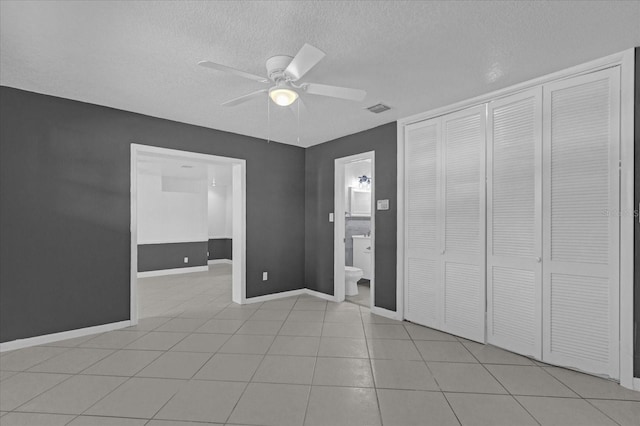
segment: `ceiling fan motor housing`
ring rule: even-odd
[[[278,55],[270,58],[266,61],[266,65],[267,73],[268,77],[273,81],[281,80],[286,78],[284,71],[291,62],[293,57],[285,55]]]

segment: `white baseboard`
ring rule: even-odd
[[[388,310],[384,308],[374,306],[374,307],[371,308],[371,313],[380,316],[400,321],[402,321],[402,315],[395,311]]]
[[[313,290],[306,288],[308,289],[304,289],[306,294],[322,299],[333,302],[336,302],[336,297],[332,295],[330,295],[320,292]]]
[[[268,301],[280,299],[289,297],[293,296],[297,296],[302,294],[306,294],[306,289],[298,289],[294,290],[276,293],[260,296],[248,298],[245,299],[245,303],[248,304]]]
[[[208,266],[198,266],[194,267],[190,267],[169,269],[151,271],[139,272],[137,273],[137,277],[140,278],[152,277],[159,276],[170,275],[187,273],[198,272],[204,272],[208,271]]]
[[[232,260],[228,259],[212,259],[208,260],[208,265],[217,264],[231,264],[233,263]]]
[[[39,345],[47,344],[59,341],[95,334],[102,333],[131,326],[131,322],[129,319],[124,321],[89,327],[61,332],[38,336],[1,343],[0,344],[0,352],[2,352],[24,348]]]
[[[633,390],[640,391],[640,378],[635,378],[634,376],[633,381]]]

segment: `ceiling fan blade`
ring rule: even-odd
[[[285,73],[291,77],[293,81],[297,81],[319,62],[325,57],[325,53],[319,49],[309,44],[305,43],[290,63],[285,70]]]
[[[219,64],[209,61],[200,61],[198,65],[220,71],[225,72],[256,81],[264,83],[269,83],[269,80],[267,78],[259,76],[240,70],[223,65]]]
[[[358,89],[347,88],[335,86],[313,83],[304,84],[306,93],[317,95],[333,97],[338,98],[355,101],[362,101],[366,96],[366,91]]]
[[[221,104],[222,106],[231,107],[243,103],[259,96],[263,94],[268,92],[268,89],[260,89],[262,90],[255,91],[250,93],[230,100]]]

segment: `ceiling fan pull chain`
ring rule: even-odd
[[[297,103],[297,140],[298,146],[300,143],[300,100],[298,100]]]

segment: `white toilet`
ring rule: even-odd
[[[345,296],[353,296],[358,295],[358,290],[357,283],[363,276],[363,270],[359,268],[349,266],[345,266]]]

